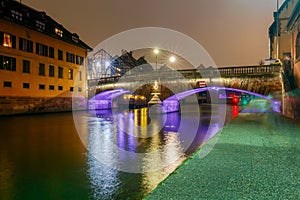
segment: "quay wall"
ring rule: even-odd
[[[76,98],[68,97],[55,97],[51,98],[43,97],[24,97],[4,96],[0,96],[0,115],[28,114],[41,113],[58,112],[62,112],[76,110],[83,110],[87,109],[87,103],[85,98],[81,97],[74,97]]]

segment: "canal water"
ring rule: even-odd
[[[212,119],[212,114],[210,106],[200,106],[201,116],[196,134],[188,131],[182,133],[180,127],[184,120],[195,122],[198,118],[192,115],[193,110],[189,111],[187,119],[183,119],[179,113],[172,113],[162,128],[158,118],[148,116],[147,108],[118,112],[79,112],[75,113],[76,122],[72,113],[62,113],[16,116],[0,117],[0,199],[140,199],[144,197],[150,192],[179,165],[185,158],[196,150],[207,138],[208,129]],[[226,106],[226,110],[223,106],[221,111],[225,112],[225,124],[238,114],[238,106]],[[120,160],[126,162],[125,160],[136,161],[130,157],[139,154],[146,155],[141,163],[132,162],[131,165],[122,166],[114,161],[116,157]],[[147,157],[148,153],[159,149],[161,153],[159,157]],[[158,129],[158,133],[147,137],[149,131],[155,131],[149,128],[151,124]],[[186,140],[191,140],[187,148],[183,147]],[[111,146],[115,146],[123,151],[117,151]],[[137,129],[136,127],[148,127],[148,129]],[[128,129],[134,127],[130,135]],[[214,130],[222,128],[223,123]]]

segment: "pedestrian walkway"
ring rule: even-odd
[[[193,199],[210,199],[214,200],[223,199],[268,199],[272,200],[277,199],[300,199],[300,122],[297,123],[278,114],[270,113],[242,113],[227,125],[226,125],[220,133],[217,143],[209,154],[202,159],[200,155],[203,148],[199,150],[165,180],[146,198],[147,200],[158,199],[184,199],[188,200]]]

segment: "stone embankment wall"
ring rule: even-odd
[[[45,98],[39,97],[41,98],[31,97],[0,97],[0,115],[24,114],[40,113],[55,112],[60,112],[76,110],[81,110],[86,109],[86,102],[85,98],[81,97],[77,97],[72,99],[72,97],[63,97]]]

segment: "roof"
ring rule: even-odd
[[[53,19],[44,12],[36,10],[32,8],[17,1],[11,0],[0,0],[0,18],[36,31],[40,32],[44,34],[71,44],[87,50],[87,51],[91,51],[93,49],[79,39],[79,37],[76,33],[72,33],[65,28],[60,24]],[[57,32],[57,30],[62,31],[61,35]]]

